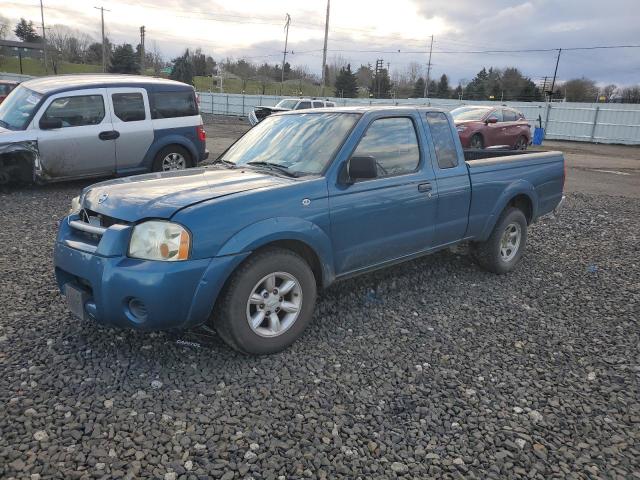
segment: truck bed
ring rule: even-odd
[[[561,201],[565,175],[564,168],[564,157],[560,151],[529,153],[518,151],[465,151],[465,157],[475,158],[466,160],[472,191],[467,234],[473,237],[483,239],[489,234],[489,228],[503,209],[508,199],[512,199],[515,191],[524,192],[522,201],[531,205],[528,219],[530,223],[535,221],[541,216],[551,212]]]

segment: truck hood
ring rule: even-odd
[[[129,222],[133,222],[146,218],[169,218],[179,210],[194,204],[224,196],[256,189],[274,187],[289,184],[294,180],[258,172],[248,169],[191,168],[183,171],[155,173],[117,179],[99,183],[86,188],[83,192],[81,198],[82,207],[104,215]]]

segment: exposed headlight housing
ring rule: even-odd
[[[134,226],[129,246],[128,255],[133,258],[164,261],[180,261],[189,259],[191,243],[190,233],[182,226],[178,224],[166,221],[148,221]]]
[[[80,198],[81,197],[77,196],[72,199],[71,203],[71,207],[69,213],[70,215],[75,214],[80,212],[81,208],[81,203]]]
[[[456,130],[460,133],[466,130],[467,126],[465,125],[458,125],[457,127],[456,125]]]

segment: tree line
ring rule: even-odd
[[[450,84],[450,78],[445,72],[426,81],[423,65],[412,61],[404,70],[396,69],[390,74],[389,67],[375,71],[371,64],[363,64],[353,70],[350,61],[337,55],[326,67],[324,72],[328,88],[324,93],[346,98],[362,97],[383,98],[442,98],[478,100],[527,101],[541,101],[549,98],[577,102],[611,102],[640,103],[640,85],[618,87],[613,84],[601,86],[589,78],[579,78],[557,83],[552,93],[548,83],[541,85],[534,82],[515,67],[499,68],[493,67],[483,68],[469,81],[462,80],[455,86]],[[187,49],[182,55],[166,61],[154,42],[145,48],[144,71],[141,67],[141,45],[126,43],[117,45],[105,38],[105,52],[107,71],[115,73],[148,73],[159,75],[170,70],[170,77],[193,85],[195,76],[233,75],[241,79],[243,91],[249,80],[257,82],[262,94],[266,93],[267,87],[283,80],[292,83],[299,82],[301,92],[303,83],[320,86],[321,75],[312,74],[307,66],[293,66],[286,61],[283,69],[281,63],[254,63],[245,59],[226,58],[218,62],[198,48],[194,50]],[[100,65],[102,61],[102,43],[83,32],[63,25],[55,25],[47,32],[47,52],[55,74],[60,62]],[[22,42],[39,43],[43,40],[32,21],[22,18],[12,27],[8,19],[0,15],[0,40],[12,33]]]

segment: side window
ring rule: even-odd
[[[114,109],[114,113],[118,118],[124,122],[128,122],[145,120],[146,117],[143,96],[141,93],[135,93],[116,93],[112,94],[112,100]]]
[[[337,105],[333,102],[326,102],[326,107],[334,107]]]
[[[419,164],[420,156],[418,143],[413,121],[405,116],[396,118],[386,118],[375,120],[368,128],[352,156],[371,156],[375,158],[378,168],[378,177],[384,177],[405,174],[415,171]]]
[[[517,117],[516,116],[516,112],[512,110],[504,109],[503,110],[503,121],[506,122],[512,122],[516,121]]]
[[[440,169],[444,169],[456,167],[458,163],[458,157],[455,142],[451,128],[447,118],[445,114],[441,112],[428,112],[426,115],[435,149],[438,165]]]
[[[494,110],[487,118],[487,119],[492,118],[496,118],[497,120],[497,122],[502,122],[503,120],[502,110],[498,109],[496,110]]]
[[[320,108],[324,107],[324,103],[320,101],[313,101],[313,108]]]
[[[302,101],[304,102],[299,102],[299,103],[295,109],[298,110],[303,109],[307,109],[311,108],[311,102],[309,101]]]
[[[82,96],[64,97],[53,100],[43,115],[42,119],[58,119],[62,121],[63,128],[68,127],[95,125],[100,124],[105,116],[105,110],[104,101],[102,95],[86,95]]]
[[[171,92],[155,92],[151,94],[152,114],[152,119],[157,119],[181,117],[198,115],[198,109],[194,92],[192,91],[173,91]]]

